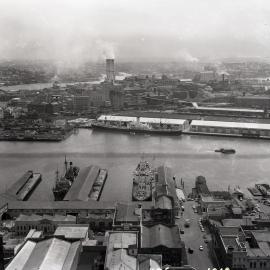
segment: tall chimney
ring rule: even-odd
[[[110,82],[114,82],[115,78],[114,65],[114,59],[106,59],[106,71],[107,81]]]

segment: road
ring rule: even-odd
[[[210,251],[208,247],[209,244],[205,244],[203,236],[206,235],[210,241],[210,235],[206,232],[202,233],[198,222],[201,215],[194,213],[192,206],[197,203],[193,201],[188,201],[184,203],[185,209],[182,218],[176,219],[176,223],[181,225],[184,230],[184,234],[181,234],[181,238],[185,243],[187,250],[190,246],[194,251],[192,255],[187,252],[188,264],[194,267],[198,270],[208,270],[208,268],[213,269],[215,266],[211,259]],[[184,228],[184,223],[185,219],[190,219],[191,223],[189,228]],[[203,251],[198,250],[201,244],[203,247]]]

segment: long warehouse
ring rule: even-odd
[[[96,121],[105,123],[104,122],[113,124],[118,123],[120,126],[127,123],[136,123],[148,124],[152,126],[159,125],[165,125],[177,128],[181,130],[185,129],[189,126],[189,122],[188,121],[184,119],[166,118],[158,118],[138,117],[123,116],[115,115],[101,115]]]
[[[265,137],[270,138],[270,124],[254,123],[232,122],[209,121],[197,120],[193,120],[190,126],[190,130],[191,132],[209,134],[218,134],[229,135],[249,137]]]

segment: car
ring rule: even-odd
[[[195,209],[196,209],[196,205],[193,205],[192,208]]]
[[[200,245],[199,250],[202,251],[203,251],[203,247],[204,246]]]
[[[205,232],[205,229],[203,228],[200,230],[203,232]]]
[[[196,209],[194,209],[194,213],[198,213],[198,210]]]
[[[188,248],[188,253],[192,254],[194,251],[192,248]]]

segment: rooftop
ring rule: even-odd
[[[115,217],[115,222],[127,222],[125,223],[132,222],[138,222],[139,224],[140,218],[140,214],[139,210],[138,205],[125,203],[127,204],[118,203],[117,205]]]
[[[171,227],[160,224],[149,227],[143,226],[142,227],[142,231],[141,240],[142,238],[141,247],[144,248],[153,248],[157,247],[162,246],[169,248],[180,248],[182,247],[182,243],[180,237],[178,226],[173,226]]]
[[[72,222],[76,223],[76,217],[72,215],[65,215],[67,216],[61,215],[53,215],[55,216],[47,215],[38,215],[34,214],[28,215],[20,214],[18,218],[17,217],[16,222],[20,221],[24,222],[31,221],[36,221],[47,220],[57,222]]]
[[[38,242],[35,242],[31,240],[28,240],[7,267],[6,270],[27,270],[31,269],[48,270],[46,269],[55,270],[60,270],[64,269],[66,270],[73,269],[75,260],[80,249],[80,243],[79,241],[71,243],[67,241],[55,238],[49,238],[51,239],[42,240]]]
[[[196,120],[192,120],[191,126],[200,126],[215,127],[234,128],[253,129],[266,130],[270,130],[270,124],[257,123],[237,122],[232,122],[216,121],[212,121]]]
[[[80,224],[72,224],[74,225],[64,226],[66,225],[58,226],[54,234],[56,236],[60,236],[64,235],[66,239],[86,239],[88,235],[89,226],[85,224],[86,225]]]
[[[208,107],[200,106],[195,108],[198,110],[202,110],[217,111],[215,110],[219,111],[223,111],[227,112],[225,111],[234,112],[247,112],[262,113],[265,111],[263,110],[254,109],[238,108],[234,108],[226,107],[228,108],[220,107]]]
[[[147,117],[138,117],[140,118],[128,116],[112,115],[101,115],[98,119],[98,121],[104,121],[131,122],[135,122],[139,120],[141,123],[162,124],[181,125],[185,123],[186,121],[187,120],[181,119],[154,117],[151,118]]]
[[[111,270],[116,270],[121,269],[125,270],[127,269],[132,270],[136,270],[137,265],[137,261],[135,257],[128,255],[127,249],[128,251],[129,246],[137,246],[137,233],[133,232],[109,232],[108,244],[107,246],[105,266],[106,267]]]

